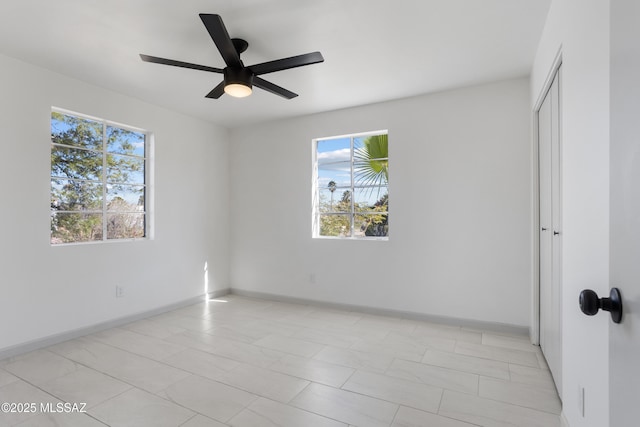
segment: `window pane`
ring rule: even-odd
[[[328,164],[318,167],[318,185],[321,187],[328,187],[331,182],[335,183],[336,186],[343,187],[351,187],[351,162],[338,162],[336,163]]]
[[[53,143],[86,148],[96,150],[102,150],[103,141],[102,134],[103,126],[101,122],[91,120],[72,116],[56,112],[52,112],[51,125],[51,139]]]
[[[145,133],[135,132],[111,126],[107,126],[107,152],[114,153],[132,155],[143,157],[145,156]]]
[[[111,214],[107,215],[107,239],[113,239],[140,238],[144,237],[144,213],[123,213],[121,214]]]
[[[350,237],[350,219],[351,215],[347,214],[344,215],[340,214],[328,215],[330,214],[320,214],[320,236],[345,237]]]
[[[319,169],[327,167],[335,163],[345,162],[349,163],[351,160],[351,156],[350,152],[351,146],[350,138],[343,138],[317,141],[317,161]]]
[[[354,237],[384,237],[388,235],[388,229],[389,227],[387,214],[367,214],[359,213],[355,215],[354,222]]]
[[[85,242],[102,240],[102,215],[91,213],[67,213],[55,211],[51,213],[51,244],[56,244],[78,242]]]
[[[51,183],[51,209],[62,211],[74,211],[87,210],[98,211],[102,209],[102,196],[103,188],[101,184],[92,182],[61,179],[53,179]]]
[[[324,188],[319,189],[319,211],[323,213],[332,212],[350,212],[351,208],[351,192],[347,189],[337,189],[332,193],[330,189]]]
[[[145,163],[144,159],[119,155],[107,154],[107,182],[128,183],[144,184],[144,169]]]
[[[107,185],[107,210],[111,212],[144,212],[144,194],[145,188],[144,186],[122,185]]]
[[[381,212],[388,211],[388,187],[386,186],[375,187],[355,188],[354,191],[355,195],[355,199],[354,199],[357,211],[368,210],[372,210]]]
[[[72,179],[92,180],[97,181],[101,180],[102,168],[102,157],[101,153],[80,149],[56,146],[52,145],[51,150],[51,177],[64,177]]]
[[[388,184],[388,139],[386,134],[382,135],[373,135],[354,138],[354,182],[356,186],[380,186]]]

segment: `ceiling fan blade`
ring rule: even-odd
[[[253,81],[253,85],[274,94],[278,95],[287,99],[291,99],[296,97],[299,95],[265,80],[257,76],[254,76]]]
[[[324,58],[320,52],[313,52],[310,53],[272,61],[256,64],[249,67],[255,75],[260,75],[269,73],[298,67],[323,62]]]
[[[222,69],[206,66],[168,59],[152,56],[140,54],[141,59],[146,62],[148,62],[179,67],[199,70],[217,73],[223,73]]]
[[[216,99],[220,98],[224,93],[224,89],[225,85],[224,81],[223,81],[219,84],[204,97],[215,99]]]
[[[220,16],[216,14],[200,14],[199,16],[217,47],[227,66],[235,68],[243,66],[236,48],[235,48]]]

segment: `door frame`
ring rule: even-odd
[[[532,298],[531,309],[530,340],[533,345],[540,345],[540,243],[540,203],[539,172],[539,111],[545,98],[551,87],[558,71],[562,64],[562,47],[560,47],[548,72],[543,85],[533,106],[532,115],[532,208],[532,265],[532,273],[531,294]]]

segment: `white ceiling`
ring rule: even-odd
[[[1,0],[0,5],[0,53],[106,88],[228,127],[349,107],[503,79],[528,75],[551,0],[138,0]],[[320,50],[326,62],[266,75],[265,79],[300,94],[289,101],[258,89],[249,98],[237,99],[225,95],[217,101],[203,97],[223,79],[219,74],[141,62],[140,53],[222,68],[224,63],[199,17],[198,13],[215,13],[221,15],[231,37],[245,38],[250,47],[241,57],[247,65]]]

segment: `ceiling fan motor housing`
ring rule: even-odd
[[[226,67],[224,70],[224,79],[225,85],[236,84],[240,84],[245,86],[252,87],[253,81],[253,73],[247,68],[238,68]]]

